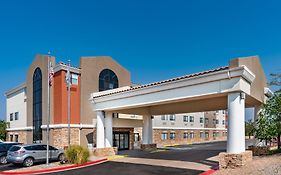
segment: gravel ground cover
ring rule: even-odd
[[[230,169],[220,170],[214,173],[213,175],[281,175],[281,154],[277,154],[273,155],[260,157],[254,157],[252,162],[250,162],[246,165],[243,167],[235,169]]]

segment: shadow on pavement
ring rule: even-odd
[[[154,175],[169,175],[173,174],[180,175],[197,175],[203,172],[203,171],[192,170],[176,168],[167,167],[159,166],[145,165],[128,163],[118,162],[108,162],[104,163],[80,169],[62,172],[54,173],[51,174],[66,175],[75,175],[88,174],[107,175],[111,174],[124,175]]]

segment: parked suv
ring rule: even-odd
[[[0,145],[0,164],[7,164],[7,153],[10,148],[15,145],[19,145],[21,143],[13,142],[1,142]]]
[[[27,167],[31,166],[36,162],[44,162],[46,161],[47,153],[47,145],[43,144],[28,144],[24,145],[19,145],[13,146],[9,149],[7,157],[7,161],[10,163],[17,164],[22,164],[22,165]],[[49,147],[49,156],[50,160],[58,160],[62,161],[64,158],[64,152],[62,149],[58,149],[54,147],[50,146]]]

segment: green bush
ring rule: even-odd
[[[71,145],[70,147],[66,149],[65,154],[66,158],[69,163],[76,164],[80,164],[85,163],[87,162],[90,155],[89,150],[81,146],[77,145]]]

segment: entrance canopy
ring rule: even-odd
[[[240,58],[232,60],[229,66],[222,67],[215,69],[188,75],[154,83],[133,87],[122,87],[117,89],[100,92],[92,94],[91,101],[92,99],[93,110],[98,111],[109,111],[127,114],[136,114],[143,115],[148,113],[152,115],[195,112],[209,111],[214,110],[227,109],[227,97],[230,92],[244,92],[246,100],[246,107],[255,107],[265,102],[267,89],[265,76],[258,57],[248,57],[246,58]]]
[[[97,112],[97,148],[112,147],[112,113],[137,114],[143,116],[143,145],[152,145],[152,115],[170,114],[196,112],[226,109],[228,110],[228,130],[227,153],[241,153],[245,151],[245,107],[253,107],[257,108],[264,103],[270,91],[266,86],[266,79],[258,57],[247,57],[232,60],[228,66],[184,76],[140,86],[132,87],[124,87],[112,90],[105,91],[92,94],[91,98],[93,110]]]

